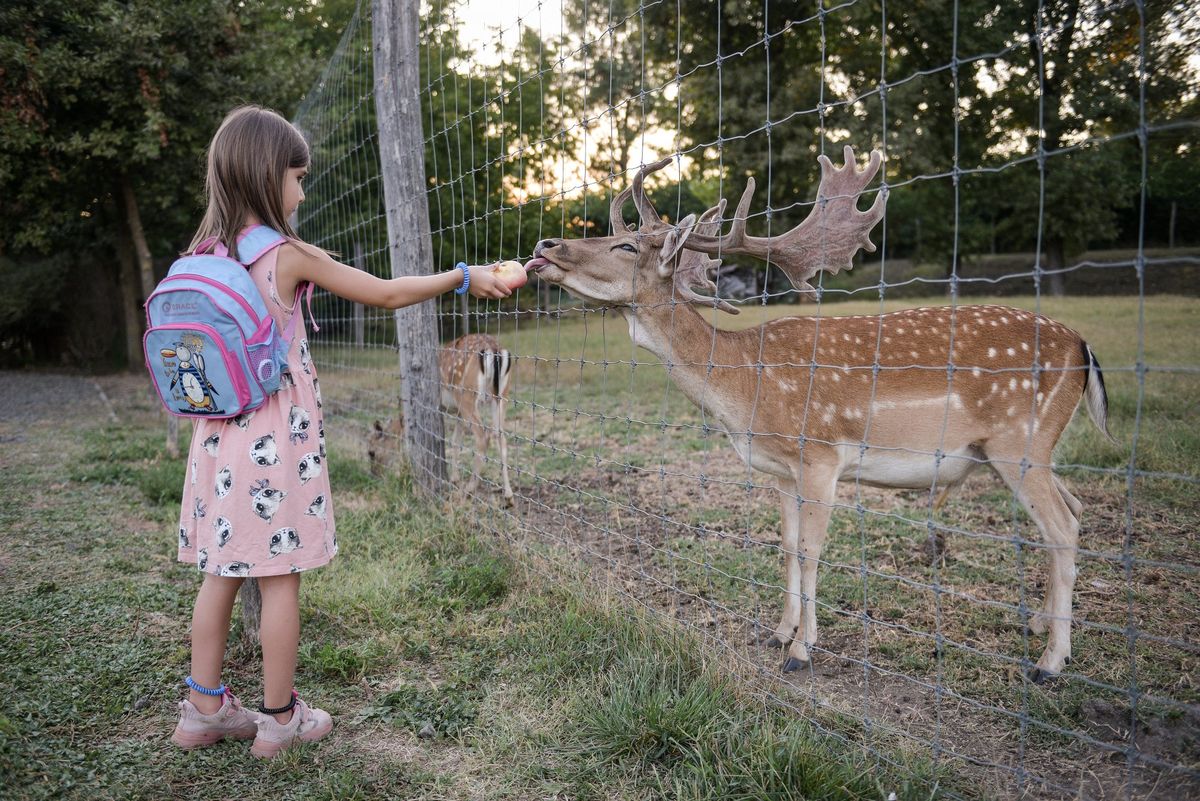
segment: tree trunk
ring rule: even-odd
[[[1056,236],[1049,236],[1046,241],[1046,262],[1045,269],[1052,272],[1048,275],[1049,293],[1055,297],[1063,297],[1065,293],[1065,280],[1064,275],[1061,271],[1065,264],[1064,249],[1064,244],[1061,238]]]
[[[149,297],[155,286],[155,277],[153,271],[153,263],[140,218],[140,213],[132,184],[127,175],[123,175],[121,179],[121,188],[125,209],[128,232],[136,254],[140,277],[143,297]]]
[[[142,224],[135,194],[128,175],[121,175],[121,187],[125,208],[128,231],[136,253],[142,288],[142,298],[148,298],[155,288],[155,279],[152,259]],[[167,413],[167,430],[165,443],[168,454],[171,458],[179,458],[178,417]]]
[[[1062,19],[1058,21],[1057,41],[1049,53],[1040,53],[1042,95],[1042,106],[1045,116],[1043,127],[1045,132],[1041,147],[1048,152],[1055,152],[1061,149],[1064,123],[1060,115],[1061,100],[1065,89],[1068,60],[1073,46],[1080,0],[1067,0],[1062,9]],[[1055,271],[1048,276],[1049,293],[1055,297],[1065,296],[1065,277],[1061,270],[1065,265],[1063,236],[1048,234],[1043,238],[1046,255],[1046,269]],[[1039,16],[1045,7],[1039,4],[1033,19],[1036,47],[1041,49],[1042,39],[1038,34]],[[1049,182],[1055,159],[1048,158],[1042,174],[1044,185]],[[1046,69],[1047,61],[1054,66],[1052,72]]]
[[[141,337],[143,316],[138,302],[141,297],[140,281],[134,255],[132,241],[126,226],[118,225],[117,255],[120,267],[120,285],[121,289],[127,360],[127,368],[132,372],[139,370],[143,362]]]
[[[127,229],[137,260],[143,298],[148,298],[155,288],[155,279],[152,259],[140,218],[140,214],[132,184],[127,174],[121,176],[121,188],[126,214]],[[180,456],[178,440],[178,419],[173,415],[167,414],[167,430],[165,444],[168,454],[172,459]]]
[[[427,274],[432,270],[433,257],[423,159],[424,145],[421,121],[418,33],[419,0],[373,0],[373,25],[375,93],[391,267],[393,276]],[[401,382],[405,445],[416,483],[427,492],[440,495],[446,484],[443,423],[440,408],[440,380],[438,360],[438,303],[437,298],[395,311]]]

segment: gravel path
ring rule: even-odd
[[[0,424],[27,424],[77,416],[81,414],[109,416],[111,407],[105,392],[94,377],[82,374],[35,372],[31,371],[0,371]]]

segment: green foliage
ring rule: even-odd
[[[176,251],[198,219],[204,148],[223,114],[236,103],[251,101],[286,110],[309,84],[319,63],[301,47],[303,27],[294,20],[286,20],[272,4],[257,1],[233,6],[212,0],[171,3],[56,0],[8,3],[0,14],[0,64],[6,102],[0,105],[0,178],[7,190],[0,194],[0,237],[13,252],[50,252],[86,238],[112,241],[111,227],[97,223],[96,214],[123,174],[132,177],[154,253],[165,255]]]
[[[61,326],[62,298],[61,286],[68,272],[69,264],[67,253],[55,256],[19,262],[0,256],[0,285],[5,289],[0,295],[0,363],[17,358],[21,351],[36,349],[38,343],[43,343]]]
[[[477,688],[449,684],[434,688],[423,686],[404,685],[377,698],[363,713],[363,720],[378,720],[419,732],[428,724],[432,726],[437,736],[454,738],[462,735],[475,720],[477,715],[476,703],[481,694]]]
[[[69,472],[71,480],[104,485],[126,485],[138,488],[146,501],[153,505],[167,509],[178,506],[182,498],[182,490],[186,476],[186,464],[180,460],[171,460],[166,455],[161,434],[157,436],[113,425],[89,432],[84,438],[87,448],[87,457],[72,466]]]
[[[501,600],[507,595],[513,578],[511,564],[495,552],[494,545],[480,538],[454,531],[428,540],[422,548],[434,566],[423,589],[431,602],[449,608],[482,608]]]
[[[313,672],[329,678],[351,683],[358,682],[368,671],[376,657],[377,648],[369,646],[340,646],[330,642],[319,643],[307,642],[300,646],[298,663],[304,670]]]

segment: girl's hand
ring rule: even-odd
[[[498,299],[510,296],[511,290],[496,274],[492,265],[481,265],[472,267],[470,273],[470,282],[468,291],[473,297],[488,299]]]

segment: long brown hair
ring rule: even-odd
[[[206,181],[207,211],[186,253],[192,253],[205,240],[215,237],[227,247],[231,256],[237,258],[237,237],[248,218],[252,216],[290,239],[298,239],[283,206],[283,183],[288,169],[308,167],[309,149],[303,137],[288,121],[274,111],[251,104],[233,109],[221,123],[208,148]]]

